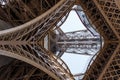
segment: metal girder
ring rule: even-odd
[[[60,52],[64,52],[76,54],[87,55],[94,55],[95,52],[96,54],[99,50],[101,46],[101,41],[103,40],[101,40],[99,35],[96,36],[96,37],[91,34],[88,30],[80,30],[82,31],[77,31],[65,33],[59,33],[57,34],[57,38],[58,38],[56,42],[57,43],[56,47],[57,46]]]
[[[43,80],[43,79],[47,80],[52,79],[50,80],[55,80],[49,76],[44,72],[40,70],[39,69],[34,67],[31,65],[30,65],[18,60],[15,60],[10,63],[1,67],[0,69],[1,71],[0,72],[1,73],[0,78],[2,80],[33,80],[33,78],[37,78],[36,79],[37,80],[38,77],[39,80]],[[1,70],[2,68],[4,70]]]
[[[102,36],[104,40],[104,44],[100,51],[99,50],[99,54],[97,54],[92,58],[90,62],[87,70],[84,76],[83,80],[108,80],[109,79],[114,80],[112,79],[118,80],[119,78],[119,74],[116,72],[119,71],[119,67],[115,68],[110,68],[113,66],[118,66],[119,64],[120,63],[116,64],[111,64],[114,62],[118,62],[117,58],[116,60],[115,57],[116,56],[120,57],[119,56],[119,50],[120,40],[118,34],[119,36],[119,32],[117,32],[116,26],[120,23],[114,22],[113,18],[120,19],[112,16],[113,14],[118,15],[117,12],[112,13],[114,12],[111,10],[115,10],[119,11],[117,7],[115,7],[116,5],[114,0],[105,1],[103,0],[85,0],[83,1],[79,1],[79,3],[85,11],[85,12],[89,18],[92,23],[101,35]],[[117,25],[114,25],[115,24]],[[115,73],[117,74],[114,74]]]
[[[45,0],[29,0],[31,1],[27,0],[4,0],[6,1],[1,1],[0,11],[1,19],[8,22],[15,27],[16,26],[20,25],[29,21],[37,17],[45,12],[52,7],[59,1],[61,0],[55,0],[51,1]]]
[[[3,55],[21,60],[36,67],[37,68],[44,71],[45,73],[55,79],[60,80],[65,80],[67,79],[72,80],[74,79],[69,69],[66,64],[62,60],[51,53],[52,52],[47,51],[43,48],[41,46],[39,43],[39,42],[42,38],[47,32],[49,30],[54,26],[52,25],[56,25],[60,18],[61,17],[62,17],[65,12],[66,14],[67,9],[71,8],[74,3],[74,0],[68,0],[54,1],[57,3],[52,4],[53,7],[47,9],[47,7],[47,6],[43,5],[43,3],[44,2],[44,4],[48,4],[47,0],[45,2],[43,0],[42,4],[40,3],[42,5],[42,7],[48,10],[43,14],[38,14],[41,16],[34,16],[35,11],[32,11],[31,4],[34,8],[35,6],[33,2],[32,3],[30,2],[35,0],[27,1],[29,0],[12,0],[5,4],[3,8],[1,6],[2,10],[6,8],[5,7],[9,7],[5,9],[8,10],[8,16],[10,16],[10,21],[6,19],[4,19],[12,24],[13,25],[15,25],[16,27],[2,31],[0,31],[0,54]],[[22,18],[18,15],[14,16],[13,14],[16,14],[17,13],[16,10],[19,11],[19,9],[21,12],[21,9],[25,9],[26,10],[25,15],[27,12],[28,16],[26,17],[30,17],[29,19],[27,18],[29,22],[23,21],[22,23],[18,21],[19,22],[13,22],[16,21],[16,17],[19,16],[19,18]],[[10,9],[14,12],[10,14],[9,10]],[[19,75],[19,71],[18,70],[18,74],[14,75],[17,76]],[[20,26],[16,26],[16,24],[19,24]],[[11,22],[11,16],[13,20]],[[22,15],[25,17],[23,14],[20,15]],[[38,0],[36,0],[37,3]],[[15,24],[13,24],[11,23],[15,23]],[[33,72],[31,71],[30,71],[31,73]],[[22,19],[17,19],[20,20]],[[11,9],[10,7],[12,7]],[[18,6],[19,8],[17,8]],[[33,19],[34,18],[36,19]],[[32,19],[34,20],[31,20]],[[32,21],[29,21],[30,20]],[[26,24],[23,24],[24,23]],[[22,24],[24,25],[21,25]]]
[[[50,29],[53,29],[61,19],[71,8],[74,4],[74,0],[53,0],[55,1],[49,0],[0,0],[0,19],[4,20],[5,21],[14,26],[14,28],[8,30],[2,31],[0,31],[0,54],[3,55],[18,59],[23,61],[26,62],[25,65],[18,67],[18,61],[10,65],[4,66],[0,68],[0,73],[3,75],[0,75],[0,79],[2,80],[11,78],[14,79],[19,79],[21,78],[25,80],[29,79],[30,80],[44,79],[45,80],[53,80],[53,78],[59,80],[67,80],[65,79],[73,80],[73,77],[69,69],[63,61],[57,57],[47,50],[44,49],[39,42],[47,33]],[[85,0],[81,1],[76,0],[76,4],[81,4],[81,5],[90,19],[90,20],[95,26],[98,31],[103,37],[105,42],[104,43],[103,49],[95,56],[96,58],[93,57],[90,63],[83,79],[83,80],[87,80],[87,79],[91,80],[102,79],[119,79],[119,66],[119,49],[120,45],[119,26],[119,20],[118,16],[119,10],[114,0],[109,1],[99,0]],[[80,47],[78,44],[77,47],[73,41],[76,39],[77,43],[80,39],[80,35],[76,35],[73,33],[67,36],[67,38],[63,38],[61,37],[59,44],[62,44],[65,51],[66,51],[66,48],[75,48]],[[69,43],[64,44],[63,45],[62,41],[66,41]],[[26,63],[33,65],[32,67],[28,66],[27,65]],[[115,67],[111,69],[111,66],[115,66]],[[112,74],[114,73],[118,73],[116,75]],[[110,76],[106,75],[110,73]],[[84,36],[82,36],[86,38],[88,37]],[[85,40],[87,39],[81,38]],[[44,72],[40,71],[43,70]],[[111,70],[111,72],[108,71]],[[85,35],[87,34],[82,34]],[[73,52],[75,51],[70,51]],[[116,62],[118,63],[113,63]],[[23,64],[25,63],[20,63]]]

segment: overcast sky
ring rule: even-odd
[[[80,73],[84,73],[88,63],[91,57],[89,56],[75,54],[65,53],[62,57],[62,58],[66,63],[70,69],[73,74]],[[71,11],[66,21],[61,27],[61,28],[64,32],[68,32],[73,31],[82,30],[86,29],[81,22],[78,17],[75,11]]]

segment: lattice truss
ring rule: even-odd
[[[100,37],[99,33],[98,33],[90,22],[85,14],[83,8],[82,10],[81,6],[77,5],[77,6],[72,7],[72,10],[74,10],[79,18],[83,24],[87,29],[87,30],[74,31],[72,32],[64,33],[60,27],[61,26],[58,26],[61,23],[65,23],[63,22],[67,19],[65,18],[66,19],[62,18],[64,19],[60,21],[59,22],[57,26],[59,27],[57,27],[53,29],[56,36],[55,37],[51,36],[50,35],[50,39],[56,44],[52,46],[54,46],[54,50],[53,52],[57,51],[55,52],[57,53],[59,57],[63,55],[63,53],[67,52],[68,53],[78,54],[85,55],[94,55],[95,52],[96,54],[102,45],[102,37]],[[67,17],[69,13],[64,16]]]
[[[100,6],[100,8],[103,12],[103,15],[107,17],[106,18],[109,22],[109,23],[113,28],[113,25],[116,32],[118,35],[119,37],[120,35],[120,10],[116,4],[115,0],[97,0],[97,2]],[[119,3],[118,2],[118,4],[119,4]]]
[[[67,80],[65,79],[73,80],[73,77],[69,69],[65,63],[59,58],[57,57],[49,51],[44,48],[41,43],[41,41],[49,30],[53,27],[57,25],[58,21],[60,21],[63,16],[69,11],[74,4],[74,0],[31,0],[1,0],[0,7],[0,19],[1,19],[14,27],[14,28],[2,31],[0,31],[0,54],[3,55],[18,59],[18,60],[22,60],[22,61],[27,63],[30,64],[38,69],[42,70],[44,72],[50,77],[57,80]],[[3,76],[6,75],[6,72],[2,72]],[[3,79],[2,75],[0,75],[0,79],[1,77]],[[29,71],[28,69],[28,73],[29,75]],[[13,75],[11,74],[9,73],[9,75]],[[8,79],[11,77],[9,76],[8,75],[9,78]],[[19,67],[18,71],[20,69]],[[18,76],[14,77],[17,78],[17,77]]]
[[[61,0],[50,0],[52,1],[44,0],[1,0],[0,14],[0,18],[3,20],[8,22],[14,26],[19,25],[20,25],[31,20],[32,19],[33,19],[38,16],[45,12],[53,6],[59,1]]]
[[[19,61],[16,63],[14,62],[10,65],[6,67],[1,67],[0,71],[2,75],[0,75],[1,80],[2,79],[8,74],[7,79],[11,77],[14,79],[20,78],[20,75],[25,78],[27,77],[24,77],[28,74],[32,76],[32,72],[33,74],[37,71],[46,75],[47,75],[46,79],[48,78],[52,79],[61,80],[73,80],[73,77],[69,69],[66,65],[61,59],[57,57],[47,50],[42,47],[41,43],[41,39],[44,38],[48,31],[52,28],[59,25],[56,24],[60,21],[63,23],[61,19],[61,18],[69,12],[71,8],[74,4],[74,0],[0,0],[0,19],[6,22],[14,28],[8,30],[2,31],[0,31],[0,54],[21,60],[32,65],[32,66],[27,67],[27,71],[23,71],[26,67],[16,74],[15,73],[15,72],[10,69],[12,67],[19,70],[22,68],[20,67],[15,67],[20,64],[25,66],[29,65]],[[120,56],[119,55],[120,44],[119,13],[119,9],[116,4],[114,0],[80,0],[82,1],[78,1],[84,9],[90,20],[95,26],[98,31],[103,37],[105,42],[104,41],[104,46],[103,48],[97,56],[95,60],[93,58],[93,62],[92,65],[89,65],[89,68],[86,73],[83,79],[84,80],[104,80],[111,79],[116,80],[114,79],[119,79],[120,75],[119,76],[120,65],[119,60]],[[72,40],[71,36],[68,35],[68,40]],[[8,73],[4,71],[6,69],[12,73]],[[33,67],[33,72],[29,69]],[[30,78],[34,80],[34,78],[29,76],[28,78]],[[43,76],[39,76],[39,78],[43,78]],[[14,66],[11,65],[16,65]],[[29,73],[26,72],[31,72]]]
[[[109,66],[106,71],[103,75],[103,80],[116,80],[120,78],[120,46],[119,49],[111,60],[110,64],[109,65]]]
[[[85,12],[88,16],[91,21],[95,26],[99,33],[103,36],[104,40],[104,45],[102,49],[100,51],[98,55],[96,55],[96,58],[93,58],[92,63],[93,64],[90,64],[86,73],[83,79],[84,80],[119,80],[120,75],[119,71],[120,67],[119,59],[120,59],[119,53],[120,53],[119,49],[120,51],[119,45],[120,47],[120,42],[119,29],[119,13],[120,9],[117,6],[114,0],[83,0],[85,1],[80,1],[80,3],[83,8],[86,12]]]
[[[100,36],[99,35],[95,37],[96,36],[94,36],[87,30],[79,30],[81,31],[67,32],[69,33],[60,34],[59,32],[58,36],[57,34],[58,38],[57,44],[61,52],[63,49],[64,52],[78,54],[87,55],[91,55],[95,53],[100,49],[100,44],[101,46],[100,41]]]
[[[30,65],[18,60],[15,60],[10,63],[1,67],[0,70],[1,75],[0,78],[2,80],[55,80],[49,76],[47,76],[49,75],[45,73],[37,68],[34,67]]]

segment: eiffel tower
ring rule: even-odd
[[[119,18],[120,10],[119,0],[0,0],[0,56],[0,80],[75,80],[75,76],[80,80],[119,80],[120,74],[120,22]],[[65,53],[63,52],[76,53],[81,54],[81,48],[84,49],[82,53],[86,53],[83,55],[91,55],[91,52],[89,52],[89,49],[99,50],[98,53],[93,56],[83,77],[81,78],[81,74],[76,75],[72,74],[69,68],[64,61],[60,57]],[[87,26],[87,31],[79,31],[64,33],[59,27],[64,23],[68,16],[68,13],[72,10],[74,5],[81,6],[83,10],[89,21],[98,33],[94,32],[92,28],[88,25],[86,20],[78,13],[82,20],[85,26]],[[99,34],[100,35],[96,37],[86,36],[88,31],[95,36]],[[75,8],[75,10],[80,11],[80,8]],[[104,44],[99,43],[103,39]],[[102,44],[102,47],[98,46]],[[57,23],[62,22],[59,24]]]

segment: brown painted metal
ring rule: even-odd
[[[106,0],[108,1],[102,0],[85,0],[83,1],[79,1],[79,3],[85,11],[85,12],[89,18],[92,24],[94,24],[99,33],[103,36],[104,41],[104,45],[102,49],[100,50],[98,55],[94,56],[97,58],[93,58],[92,62],[93,63],[89,65],[88,69],[85,74],[83,80],[118,80],[120,74],[116,72],[118,72],[120,68],[118,67],[120,64],[119,65],[119,60],[120,59],[116,59],[116,55],[119,58],[120,58],[119,54],[120,50],[119,48],[120,44],[120,38],[119,34],[120,32],[118,32],[119,30],[118,25],[119,27],[119,23],[116,21],[120,19],[117,17],[115,17],[115,15],[119,15],[119,13],[117,13],[119,10],[116,5],[115,1],[113,0]],[[117,63],[115,64],[111,64],[115,62]],[[112,66],[116,66],[118,68],[116,68]],[[112,20],[115,19],[117,20]]]
[[[1,72],[0,79],[2,80],[6,80],[22,78],[24,80],[39,80],[40,78],[46,80],[73,80],[73,77],[69,69],[65,63],[59,58],[54,55],[49,51],[43,48],[41,44],[39,43],[44,37],[48,32],[49,30],[54,28],[56,25],[66,13],[70,11],[72,6],[74,5],[74,0],[0,0],[0,19],[8,23],[8,25],[12,26],[13,28],[2,31],[0,31],[0,54],[6,56],[17,59],[23,61],[23,62],[18,61],[14,61],[8,65],[6,65],[2,67],[0,67],[0,74]],[[97,58],[93,58],[92,62],[93,63],[88,66],[88,69],[85,74],[83,80],[118,80],[120,75],[120,43],[120,33],[119,12],[120,12],[119,8],[119,4],[116,3],[117,0],[76,0],[76,5],[81,5],[91,22],[102,36],[104,40],[104,44],[103,48],[99,51],[99,54],[95,56]],[[28,66],[28,64],[30,64],[33,66]],[[2,1],[6,1],[3,4]],[[27,78],[26,75],[30,75]]]
[[[60,0],[62,1],[57,0],[53,0],[52,2],[48,0],[43,1],[39,0],[34,1],[34,0],[29,1],[25,0],[8,0],[5,4],[4,6],[2,3],[1,8],[2,8],[0,12],[4,12],[7,16],[1,16],[1,19],[7,22],[13,26],[16,26],[12,28],[6,30],[0,31],[0,54],[6,56],[17,59],[32,65],[33,66],[41,70],[46,73],[48,77],[51,77],[57,80],[65,80],[67,79],[72,80],[74,79],[69,69],[65,63],[64,62],[64,61],[57,57],[53,54],[50,52],[45,50],[39,43],[39,42],[42,38],[53,26],[54,25],[56,25],[59,20],[63,15],[63,14],[67,13],[67,9],[71,8],[74,3],[74,0]],[[32,76],[32,73],[34,73],[34,68],[32,72],[32,70],[28,71],[28,74]],[[16,75],[14,76],[18,76],[20,74],[19,70]],[[25,78],[25,80],[29,80],[29,76],[28,78]],[[37,12],[33,10],[37,9]],[[36,14],[36,13],[40,13],[41,14]],[[37,7],[40,6],[40,8]],[[9,78],[11,77],[9,76],[8,76]],[[43,10],[42,12],[40,11]]]

